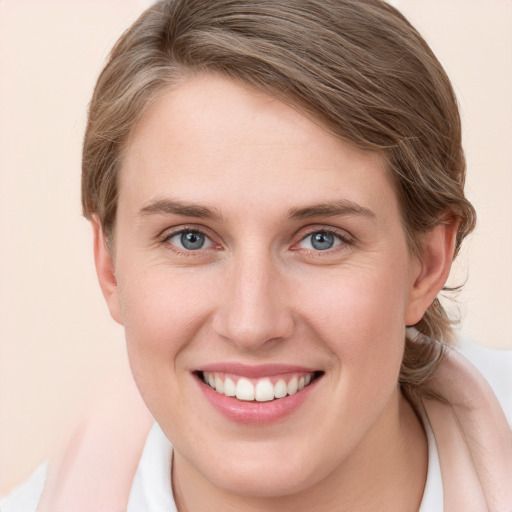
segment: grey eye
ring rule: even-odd
[[[328,231],[317,231],[307,235],[300,243],[301,248],[309,250],[323,251],[331,249],[341,244],[342,242],[341,237],[335,234]]]
[[[183,247],[189,250],[195,250],[200,249],[204,246],[205,242],[205,237],[202,233],[190,231],[191,232],[185,232],[180,235],[180,240]]]
[[[206,235],[199,231],[193,230],[185,230],[172,235],[167,238],[168,243],[186,251],[194,251],[210,247],[212,243],[210,239]]]
[[[321,250],[325,250],[329,249],[333,247],[335,243],[335,236],[331,233],[322,232],[318,232],[311,235],[311,244],[314,249]]]

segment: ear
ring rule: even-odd
[[[444,220],[424,235],[420,239],[421,253],[417,258],[417,263],[414,267],[413,284],[409,296],[405,321],[407,326],[414,325],[420,321],[424,314],[446,282],[448,277],[453,259],[459,222],[452,218]]]
[[[96,270],[100,286],[111,315],[114,320],[122,325],[122,319],[118,288],[114,267],[114,262],[106,243],[106,238],[98,216],[93,216],[91,223],[93,229],[94,243],[94,254]]]

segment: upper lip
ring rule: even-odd
[[[318,372],[319,369],[300,365],[278,364],[249,365],[244,363],[230,362],[224,363],[210,363],[195,369],[196,372],[226,373],[231,374],[238,375],[242,377],[255,378],[269,377],[291,373],[311,373]]]

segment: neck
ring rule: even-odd
[[[222,510],[226,512],[251,512],[275,510],[293,510],[297,512],[315,510],[338,512],[362,510],[369,512],[376,511],[419,510],[426,479],[428,459],[427,441],[422,425],[407,400],[398,392],[391,399],[389,406],[377,422],[351,453],[327,478],[300,492],[292,495],[265,497],[243,496],[215,487],[182,457],[176,451],[173,460],[173,486],[177,507],[180,512],[196,512],[206,510]]]

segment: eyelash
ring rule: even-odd
[[[159,239],[161,243],[171,250],[185,256],[193,257],[204,253],[205,250],[212,249],[219,249],[223,247],[214,241],[214,237],[210,235],[204,227],[194,226],[183,226],[173,231],[167,231],[160,235]],[[354,239],[344,231],[343,233],[339,230],[334,228],[323,226],[313,227],[308,228],[306,233],[302,235],[299,241],[293,244],[290,250],[295,251],[302,250],[316,256],[326,255],[331,253],[348,249],[348,247],[354,245]],[[195,250],[191,249],[183,249],[174,244],[170,243],[170,239],[185,233],[196,233],[205,237],[213,247],[199,248]],[[297,246],[313,235],[318,233],[332,235],[340,242],[333,247],[322,249],[301,248]]]
[[[348,246],[354,245],[355,242],[353,238],[346,233],[347,232],[342,233],[338,230],[334,228],[322,226],[323,227],[314,227],[309,229],[300,239],[294,246],[294,247],[308,238],[315,234],[319,233],[324,234],[328,234],[332,235],[337,238],[340,243],[334,247],[322,250],[316,249],[303,249],[316,255],[327,254],[337,250],[343,250],[348,248]],[[295,249],[291,248],[294,250],[298,250],[300,249]]]
[[[185,256],[197,256],[198,253],[202,253],[209,248],[220,248],[221,246],[214,241],[212,236],[202,227],[190,226],[183,226],[173,231],[167,231],[158,237],[160,242],[161,243],[171,250]],[[196,250],[188,249],[190,250],[182,249],[175,245],[170,243],[170,240],[175,237],[185,233],[195,233],[204,236],[206,240],[210,242],[213,246],[208,248],[200,248]]]

